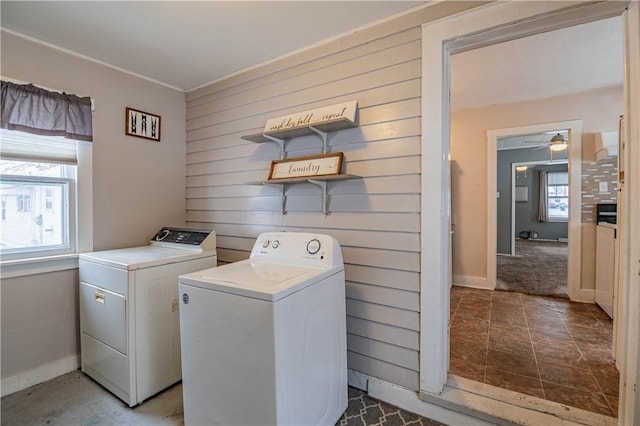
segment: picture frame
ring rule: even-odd
[[[159,142],[161,134],[161,117],[157,115],[135,109],[134,108],[126,107],[125,114],[125,134],[129,136],[134,136]]]
[[[342,152],[331,153],[284,159],[280,160],[273,160],[271,164],[268,180],[273,181],[296,178],[309,178],[340,174],[344,155]]]

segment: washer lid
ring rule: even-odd
[[[180,284],[198,287],[270,301],[276,301],[285,297],[341,270],[341,268],[333,268],[313,267],[271,262],[262,262],[249,259],[218,267],[204,270],[180,276],[179,280]]]
[[[111,250],[87,253],[83,253],[78,256],[80,260],[99,264],[125,270],[134,270],[174,263],[216,255],[216,251],[196,252],[174,248],[161,247],[157,246],[144,246],[137,247]]]

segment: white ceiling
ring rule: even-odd
[[[1,0],[0,5],[2,27],[80,54],[182,90],[188,90],[269,60],[336,36],[414,7],[421,5],[425,1],[9,1]]]
[[[1,0],[1,27],[185,91],[375,22],[422,5],[424,1],[87,1],[11,1]],[[454,55],[451,60],[451,100],[453,110],[558,95],[622,84],[622,46],[620,18],[605,20],[525,38]]]

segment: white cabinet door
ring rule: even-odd
[[[609,227],[601,226],[597,226],[596,237],[596,271],[595,294],[595,301],[609,316],[613,318],[614,273],[615,271],[615,234],[616,230]]]

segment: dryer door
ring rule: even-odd
[[[82,331],[123,354],[127,354],[126,309],[126,300],[124,296],[92,285],[85,282],[80,282],[80,313],[81,317]]]

